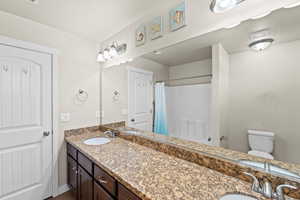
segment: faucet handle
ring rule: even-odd
[[[287,184],[283,184],[276,187],[276,196],[278,200],[283,200],[285,199],[284,194],[284,193],[283,189],[285,188],[294,189],[294,190],[298,189],[297,187]]]
[[[252,178],[253,179],[252,190],[252,191],[260,193],[262,192],[262,187],[261,189],[259,181],[253,174],[246,172],[244,172],[242,173]]]

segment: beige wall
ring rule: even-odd
[[[60,112],[68,112],[71,114],[71,118],[70,122],[60,124],[59,143],[60,152],[59,163],[59,184],[61,185],[66,184],[66,155],[65,148],[63,144],[63,131],[66,129],[89,126],[98,124],[95,113],[99,109],[99,67],[95,60],[96,48],[96,43],[83,39],[71,34],[66,33],[44,25],[39,24],[29,20],[2,12],[0,12],[0,34],[4,36],[35,43],[41,45],[57,49],[60,53],[58,58],[59,70],[59,108]],[[79,88],[86,90],[89,94],[89,99],[85,104],[81,105],[74,104],[74,96]]]
[[[154,10],[151,12],[147,13],[140,19],[135,22],[133,22],[128,26],[102,43],[104,46],[111,45],[112,41],[117,41],[120,43],[125,42],[128,46],[128,51],[120,60],[116,59],[112,62],[107,63],[108,66],[116,63],[123,59],[130,58],[135,58],[151,52],[177,43],[183,41],[224,28],[225,26],[229,26],[269,11],[278,9],[295,1],[296,0],[272,0],[272,4],[268,1],[254,0],[244,2],[243,5],[222,14],[214,14],[209,9],[209,1],[197,0],[187,0],[187,11],[186,13],[187,23],[186,27],[174,32],[170,32],[169,27],[169,18],[168,13],[170,9],[183,0],[172,0],[168,1],[162,1],[159,9]],[[151,41],[147,36],[147,43],[140,47],[135,47],[135,32],[137,27],[142,24],[146,24],[155,17],[160,15],[164,16],[165,32],[164,37]],[[204,42],[203,47],[208,46]]]
[[[259,52],[250,51],[234,54],[230,56],[230,83],[228,125],[229,148],[245,152],[248,152],[247,133],[247,129],[255,129],[273,131],[276,135],[275,140],[275,158],[284,161],[300,163],[299,150],[300,132],[300,125],[299,121],[300,117],[300,77],[299,53],[300,51],[300,41],[293,42],[276,45],[265,51]]]
[[[133,67],[153,72],[153,76],[154,82],[160,80],[168,80],[168,67],[147,59],[141,57],[136,59],[130,63],[104,69],[102,75],[102,101],[103,117],[102,122],[103,124],[108,123],[120,121],[127,121],[127,113],[124,111],[128,111],[128,74],[127,67]],[[120,93],[119,100],[115,101],[113,99],[113,91],[117,91]]]

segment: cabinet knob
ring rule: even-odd
[[[135,121],[134,117],[132,120],[131,118],[131,122],[135,122]]]

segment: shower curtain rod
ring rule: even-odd
[[[185,80],[199,78],[210,77],[214,76],[211,74],[208,74],[204,75],[194,76],[182,78],[173,79],[165,80],[156,81],[156,83],[160,83],[164,82],[175,81]]]

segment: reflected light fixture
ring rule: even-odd
[[[274,41],[274,39],[272,38],[266,38],[268,39],[263,39],[255,41],[249,44],[249,47],[254,50],[257,51],[261,51],[265,49],[266,49],[271,46],[271,45]]]
[[[213,0],[210,5],[210,10],[215,13],[221,13],[229,10],[235,7],[244,1],[246,0]]]
[[[249,49],[250,48],[256,51],[261,51],[266,49],[271,46],[274,41],[275,41],[273,37],[271,35],[269,30],[268,29],[264,29],[264,30],[259,31],[251,34],[250,37],[251,41],[249,45]]]
[[[117,42],[114,42],[112,45],[106,48],[102,51],[99,52],[97,57],[97,61],[100,62],[105,62],[111,60],[116,57],[121,55],[125,53],[127,49],[127,44],[125,43],[121,45],[118,45]]]

